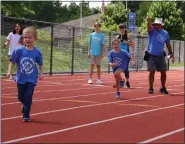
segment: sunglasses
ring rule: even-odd
[[[120,29],[126,29],[126,27],[120,27]]]

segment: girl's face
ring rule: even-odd
[[[32,46],[33,46],[35,41],[35,37],[34,37],[32,32],[24,32],[23,35],[24,39],[24,43],[27,47]]]
[[[119,41],[117,40],[118,41],[114,41],[112,46],[113,46],[114,49],[117,50],[119,49]]]
[[[120,31],[121,33],[125,32],[126,28],[124,27],[120,27]]]
[[[18,34],[21,29],[20,25],[18,24],[15,25],[15,30]]]

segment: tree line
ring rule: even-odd
[[[165,29],[169,32],[172,39],[181,39],[185,40],[185,1],[143,1],[127,1],[127,10],[126,7],[126,1],[110,1],[112,2],[104,7],[104,11],[99,19],[102,24],[102,29],[107,30],[119,31],[118,24],[127,22],[127,16],[129,12],[136,12],[136,24],[140,34],[146,35],[146,18],[148,14],[151,18],[153,22],[156,17],[162,17],[165,24]],[[56,22],[61,23],[80,18],[80,11],[81,5],[83,10],[82,13],[83,17],[88,16],[95,14],[100,13],[100,8],[89,8],[89,2],[83,1],[77,5],[75,2],[71,2],[68,6],[62,4],[62,1],[56,0],[52,1],[2,1],[1,4],[2,14],[14,17],[30,19],[51,22]]]

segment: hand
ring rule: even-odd
[[[113,68],[114,67],[118,65],[116,63],[112,63]]]
[[[132,65],[135,66],[137,64],[133,61],[131,61]]]
[[[114,38],[118,39],[119,37],[119,35],[118,35]]]
[[[169,55],[169,59],[170,59],[173,64],[174,62],[174,56],[173,55]]]
[[[43,80],[43,74],[40,74],[39,76],[39,80]]]
[[[6,48],[6,45],[4,43],[3,48]]]
[[[147,21],[150,22],[151,20],[150,16],[147,16]]]
[[[90,58],[90,53],[88,53],[88,58]]]
[[[101,57],[102,60],[104,58],[104,54],[102,54]]]

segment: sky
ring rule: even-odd
[[[91,8],[95,7],[93,8],[99,7],[100,8],[102,4],[102,0],[83,0],[86,1],[91,1],[89,3],[89,7]],[[62,5],[66,5],[65,4],[69,5],[70,3],[70,1],[74,1],[72,2],[76,1],[76,4],[79,4],[80,1],[79,0],[59,0],[62,1]],[[104,0],[104,4],[107,5],[109,3],[110,3],[111,0]]]

